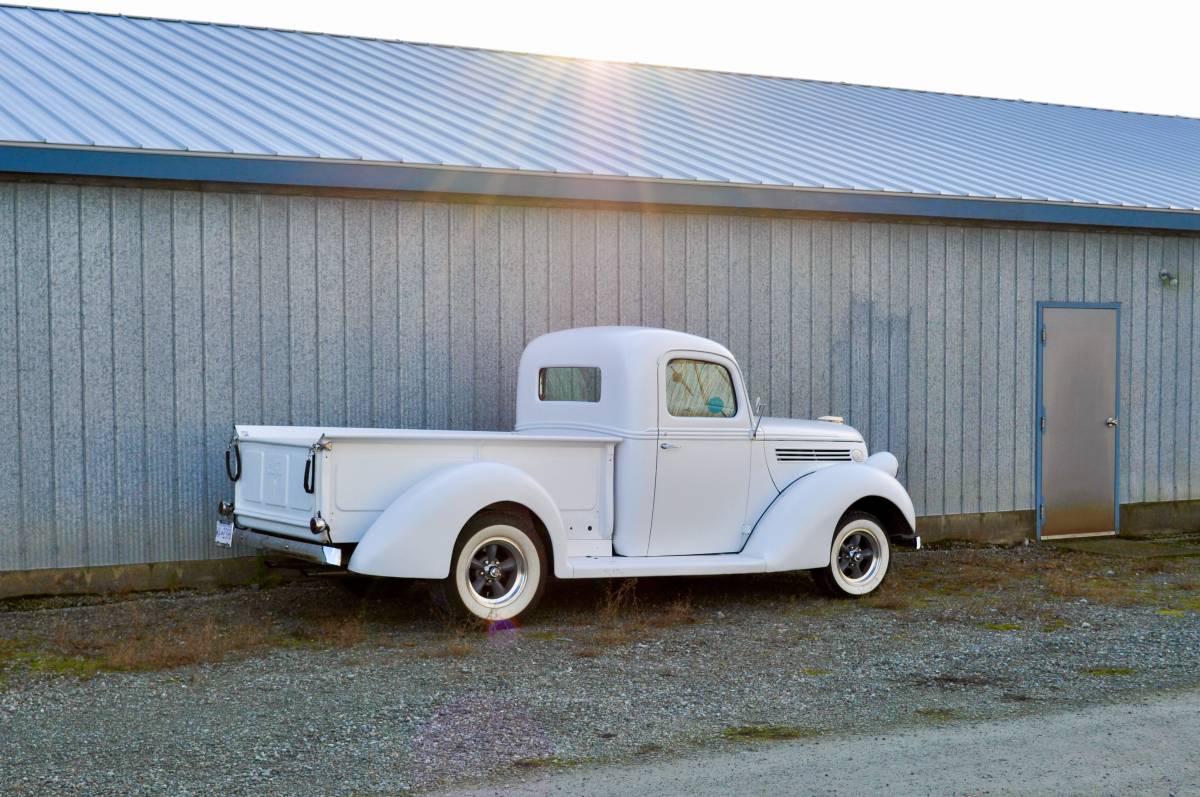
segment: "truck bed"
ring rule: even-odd
[[[400,494],[440,468],[473,461],[503,462],[526,471],[548,491],[561,512],[573,540],[583,542],[576,550],[603,552],[611,539],[613,456],[617,438],[593,436],[519,433],[238,425],[235,430],[243,470],[235,488],[236,520],[246,527],[311,541],[341,544],[358,542],[381,512]],[[316,536],[309,531],[309,520],[318,514],[328,523],[328,534]],[[305,488],[305,468],[309,462],[316,473],[310,478],[311,494]]]

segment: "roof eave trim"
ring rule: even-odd
[[[568,200],[919,217],[1191,231],[1200,231],[1200,212],[1067,203],[886,193],[521,172],[469,168],[363,162],[39,146],[5,145],[0,146],[0,172],[183,181],[191,181],[500,196],[554,200]]]

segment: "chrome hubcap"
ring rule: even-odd
[[[471,557],[466,577],[471,589],[482,604],[494,605],[505,602],[519,593],[527,576],[525,559],[519,548],[507,539],[493,538],[484,541],[477,547]]]
[[[878,564],[878,552],[877,543],[872,535],[862,532],[853,532],[844,539],[839,548],[837,559],[837,566],[842,575],[850,581],[861,581],[869,578],[874,574]]]

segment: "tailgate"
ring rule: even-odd
[[[310,539],[309,522],[314,514],[314,495],[305,490],[305,469],[311,453],[311,445],[321,436],[318,430],[311,438],[294,428],[286,438],[275,435],[257,435],[254,428],[239,427],[237,432],[241,463],[241,474],[235,486],[235,515],[239,524],[257,529]]]

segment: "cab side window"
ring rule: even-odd
[[[730,418],[737,414],[737,404],[731,376],[727,368],[720,364],[698,360],[681,358],[669,360],[666,370],[666,388],[667,410],[670,415],[680,417]]]

